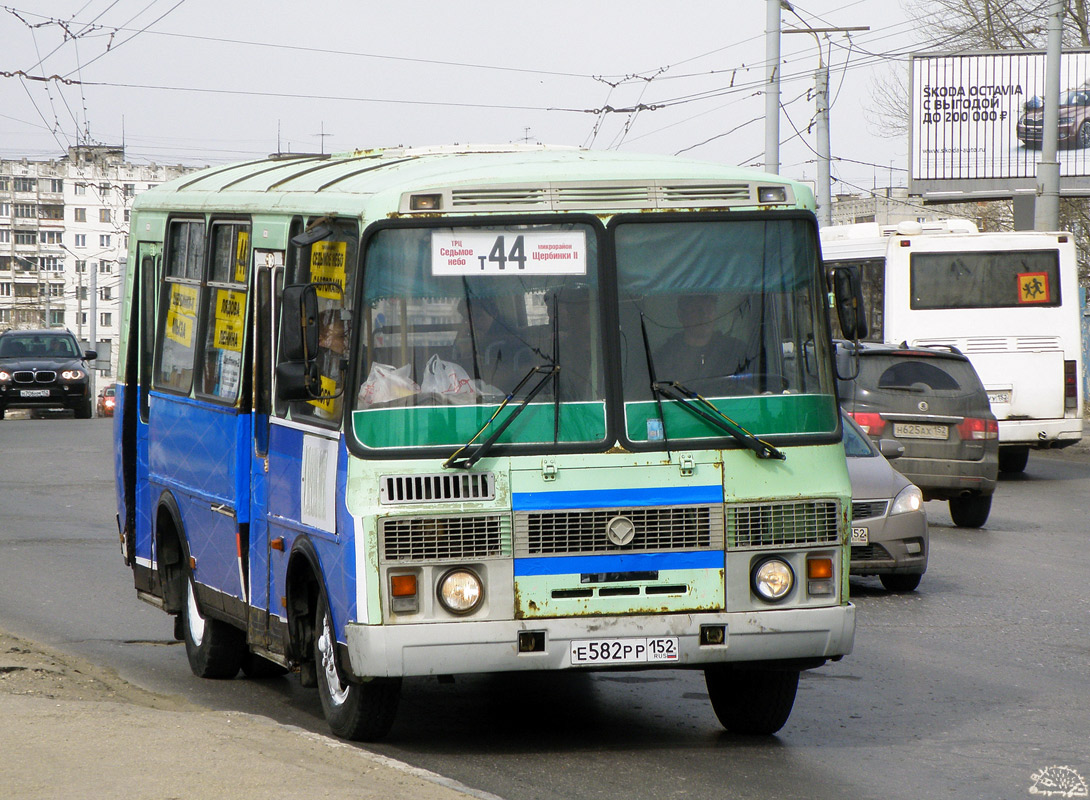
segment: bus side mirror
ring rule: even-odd
[[[316,359],[319,341],[317,296],[315,287],[311,284],[287,285],[283,290],[281,304],[280,337],[278,360],[276,371],[278,397],[284,401],[313,399],[321,396],[320,376]]]
[[[858,272],[848,267],[834,267],[831,271],[835,303],[840,327],[845,337],[854,340],[866,338],[868,332],[861,283]]]

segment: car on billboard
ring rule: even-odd
[[[1059,148],[1082,149],[1090,147],[1090,88],[1084,87],[1067,91],[1061,94],[1059,109],[1058,144]],[[1017,136],[1026,148],[1038,149],[1042,146],[1044,134],[1044,103],[1041,98],[1035,97],[1025,103],[1017,127]]]

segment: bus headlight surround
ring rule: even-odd
[[[460,567],[449,570],[441,577],[437,586],[437,597],[443,608],[452,614],[465,615],[477,610],[483,601],[484,593],[483,583],[477,574],[469,569]]]
[[[766,601],[773,603],[781,601],[791,593],[795,583],[795,576],[789,564],[781,558],[773,557],[758,562],[753,568],[751,575],[751,583],[752,589],[757,596]]]

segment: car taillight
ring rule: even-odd
[[[878,413],[868,412],[849,412],[852,417],[861,428],[868,434],[872,436],[877,436],[881,434],[887,422]]]
[[[1073,360],[1066,360],[1064,363],[1064,386],[1065,408],[1077,408],[1078,389],[1077,380],[1077,362]]]
[[[957,427],[960,437],[963,441],[974,440],[983,440],[996,439],[998,436],[998,423],[993,419],[971,418],[965,418]]]

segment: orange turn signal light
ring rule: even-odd
[[[807,560],[807,571],[808,579],[813,580],[831,579],[833,576],[833,566],[831,558],[812,558]]]
[[[415,575],[395,575],[391,577],[391,595],[394,597],[404,597],[415,596],[417,592],[417,579]]]

